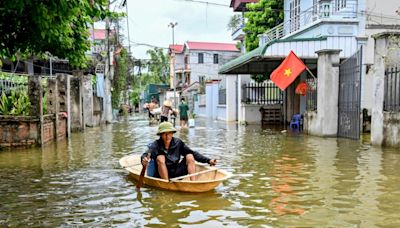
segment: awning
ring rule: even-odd
[[[237,58],[230,61],[223,65],[219,70],[219,74],[270,74],[273,70],[277,68],[282,61],[292,49],[294,50],[299,57],[303,59],[314,59],[313,62],[317,59],[316,50],[325,49],[330,46],[327,43],[327,37],[319,37],[317,38],[309,38],[285,39],[275,40],[242,55]],[[343,41],[342,43],[347,43]]]
[[[261,61],[261,63],[266,49],[269,45],[264,45],[262,46],[257,48],[247,53],[243,54],[243,55],[228,62],[222,66],[219,70],[219,74],[242,74],[240,73],[246,74],[251,72],[248,71],[255,71],[250,73],[263,73],[262,69],[259,69],[259,67],[249,67],[251,66],[247,63],[255,63]],[[254,64],[252,65],[256,65],[258,64]]]

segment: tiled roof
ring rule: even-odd
[[[169,45],[169,49],[171,53],[171,50],[174,50],[175,53],[182,53],[183,51],[183,47],[185,46],[181,45]]]
[[[231,0],[230,7],[232,7],[233,8],[235,12],[241,12],[242,10],[247,11],[246,4],[249,3],[255,3],[259,1],[260,0]]]
[[[94,33],[92,29],[91,32],[90,38],[96,40],[105,40],[106,38],[107,30],[105,29],[94,29]],[[112,36],[114,32],[114,30],[110,30],[110,35]]]
[[[234,43],[222,43],[204,42],[195,42],[189,41],[185,44],[187,44],[188,49],[195,50],[199,50],[218,51],[230,51],[239,52],[239,51]]]

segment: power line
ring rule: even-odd
[[[177,1],[182,1],[186,2],[197,3],[202,4],[215,6],[226,7],[230,7],[230,5],[228,5],[217,3],[204,1],[192,0],[174,0]]]

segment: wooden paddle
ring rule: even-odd
[[[136,190],[139,191],[140,191],[140,187],[142,186],[144,178],[144,176],[148,163],[144,165],[143,165],[139,178],[138,182],[136,186]],[[148,157],[149,159],[149,156]]]

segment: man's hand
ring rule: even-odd
[[[211,159],[209,162],[210,166],[215,166],[217,162],[217,160],[215,159]]]
[[[150,159],[147,155],[146,157],[143,158],[141,162],[143,166],[147,165],[149,163]]]

